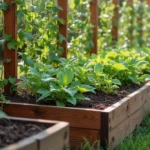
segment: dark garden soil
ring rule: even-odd
[[[5,119],[0,119],[0,148],[7,146],[10,144],[13,144],[23,139],[36,134],[46,129],[46,128],[48,128],[43,125],[37,125],[32,123],[28,123],[11,120]]]
[[[138,85],[126,86],[122,87],[114,94],[105,94],[107,93],[97,91],[96,94],[91,93],[87,93],[84,95],[92,100],[90,101],[83,101],[79,103],[74,107],[85,108],[92,108],[102,110],[111,105],[117,102],[131,93],[135,91],[144,85],[144,83],[140,85]],[[35,97],[29,95],[27,91],[23,89],[21,89],[21,94],[19,94],[15,96],[10,95],[6,95],[6,99],[9,100],[11,100],[11,102],[24,103],[36,104],[36,100]],[[53,101],[44,101],[46,102],[41,102],[38,104],[47,105],[55,105],[55,102]]]

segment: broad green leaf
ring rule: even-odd
[[[140,66],[147,65],[149,63],[146,61],[140,61],[140,63],[139,61],[137,65]]]
[[[77,102],[75,97],[68,97],[67,100],[67,102],[72,103],[70,104],[76,105]]]
[[[112,83],[117,85],[121,85],[121,84],[120,80],[116,79],[112,79]]]
[[[150,75],[149,74],[145,74],[140,77],[143,78],[144,81],[150,81]]]
[[[25,56],[23,58],[26,65],[30,66],[31,67],[35,66],[34,65],[34,61],[30,58]]]
[[[55,78],[49,77],[41,80],[44,82],[48,82],[52,81],[53,82],[57,82],[57,79]]]
[[[9,84],[8,83],[8,80],[7,79],[3,79],[4,86],[5,85]]]
[[[68,86],[72,81],[74,76],[72,71],[69,69],[65,69],[65,70],[59,73],[58,75],[58,79],[63,86]]]
[[[32,33],[28,32],[25,33],[25,38],[30,41],[32,40]]]
[[[118,54],[114,51],[110,51],[112,52],[108,52],[106,57],[111,58],[115,58]]]
[[[0,96],[0,100],[6,103],[7,101],[4,95],[2,93]]]
[[[91,100],[83,95],[84,94],[79,93],[75,95],[75,98],[79,100]]]
[[[4,34],[4,38],[6,41],[10,41],[12,39],[12,35],[8,34]]]
[[[39,75],[39,73],[37,69],[32,67],[30,67],[30,69],[31,73],[35,75]]]
[[[126,68],[123,64],[119,63],[116,63],[112,65],[112,69],[113,68],[117,71],[121,71],[126,70]]]
[[[51,92],[47,89],[41,88],[37,91],[37,93],[42,94],[49,92]]]
[[[22,18],[25,14],[23,10],[17,10],[17,13],[16,14],[18,18]]]
[[[36,92],[42,95],[38,98],[37,102],[46,98],[50,96],[50,90],[44,89],[42,88],[40,89]]]
[[[95,88],[94,87],[87,85],[79,85],[81,86],[77,86],[78,90],[82,93],[88,92],[92,92],[95,93],[94,89],[95,91]]]
[[[15,84],[16,83],[16,79],[12,77],[9,77],[8,80],[11,84]]]
[[[64,88],[64,91],[72,97],[74,97],[74,96],[77,92],[77,90],[72,88]]]
[[[66,40],[64,36],[60,34],[59,37],[59,42],[61,43]]]
[[[5,11],[8,9],[8,3],[4,2],[1,2],[0,5],[0,10]]]
[[[129,76],[128,77],[133,83],[137,83],[138,81],[139,80],[135,77]]]
[[[16,40],[11,40],[10,43],[9,41],[7,45],[9,50],[14,49],[16,49],[19,44]]]
[[[101,70],[102,72],[103,66],[101,63],[99,63],[95,65],[94,68],[94,73],[98,74],[98,72],[99,74]]]

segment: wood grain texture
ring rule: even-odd
[[[24,140],[15,144],[12,144],[4,148],[1,148],[0,150],[37,150],[38,148],[38,146],[36,140],[31,138],[26,139],[28,140]]]
[[[149,114],[150,110],[150,88],[148,88],[147,91],[147,98],[145,102],[144,107],[146,114]]]
[[[147,84],[138,90],[129,95],[125,98],[115,104],[110,107],[106,108],[103,112],[108,112],[109,114],[109,128],[112,129],[122,122],[129,116],[130,116],[142,106],[144,105],[146,100],[147,100],[148,96],[147,91],[148,90],[150,89],[150,83],[147,83]]]
[[[92,145],[95,141],[100,140],[100,130],[85,129],[83,128],[71,128],[70,131],[70,143],[72,147],[80,147],[81,143],[84,143],[84,138],[88,140]]]
[[[65,40],[61,43],[59,43],[59,46],[63,48],[63,52],[62,57],[65,57],[66,59],[67,55],[67,48],[68,34],[68,29],[67,31],[68,25],[68,0],[58,0],[58,7],[59,5],[62,9],[63,10],[59,10],[58,13],[59,18],[63,19],[65,23],[63,24],[59,22],[59,35],[60,35],[64,36]]]
[[[5,34],[9,34],[12,35],[13,39],[17,40],[17,26],[16,19],[17,21],[16,16],[16,7],[15,3],[11,4],[14,1],[12,0],[5,0],[3,1],[9,4],[9,7],[7,11],[4,11],[4,24],[5,24],[4,28],[4,32]],[[9,76],[14,77],[17,81],[17,51],[15,50],[9,50],[7,46],[7,42],[4,46],[4,78],[8,78]],[[4,89],[5,93],[9,93],[10,92],[10,88],[11,86],[9,83]],[[8,64],[7,59],[10,59],[10,61]]]
[[[96,54],[97,52],[97,46],[98,32],[98,0],[92,0],[90,3],[90,12],[91,16],[90,17],[91,23],[93,26],[93,37],[92,41],[93,39],[93,45],[94,43],[92,50],[91,49],[91,54],[94,53]]]
[[[112,2],[115,6],[114,11],[114,15],[112,19],[112,44],[115,45],[118,40],[118,30],[119,16],[119,0],[112,0]]]
[[[71,127],[77,127],[93,129],[100,129],[100,116],[101,112],[100,111],[85,109],[80,109],[66,108],[46,106],[37,105],[25,104],[19,104],[11,103],[9,104],[4,104],[3,109],[7,114],[11,116],[24,117],[40,119],[55,120],[62,121],[66,121],[70,123]],[[91,122],[93,123],[88,123]]]
[[[122,141],[123,140],[131,133],[135,130],[138,125],[142,122],[145,116],[145,111],[143,105],[140,109],[135,112],[129,117],[122,122],[122,123],[117,126],[112,130],[109,133],[109,144],[110,150],[112,150],[118,146]]]
[[[69,147],[69,124],[63,123],[59,122],[61,123],[59,123],[46,130],[40,134],[36,137],[38,143],[39,149],[40,150],[63,150],[63,149],[67,150]]]

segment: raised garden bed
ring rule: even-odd
[[[69,146],[69,124],[65,122],[52,121],[44,120],[27,119],[23,118],[8,117],[0,120],[2,129],[0,134],[2,138],[1,141],[0,150],[63,150],[61,149],[67,150]],[[6,134],[8,136],[3,136]],[[4,135],[2,135],[3,133],[4,131]]]
[[[150,83],[147,83],[142,87],[116,103],[111,106],[106,108],[105,110],[87,109],[82,108],[60,107],[42,105],[26,104],[12,103],[3,105],[4,111],[8,114],[12,116],[25,117],[31,118],[46,119],[54,120],[65,121],[69,122],[71,127],[70,134],[70,140],[71,146],[76,147],[80,145],[83,140],[83,137],[90,141],[91,143],[96,140],[100,140],[102,146],[104,147],[108,144],[109,148],[112,150],[136,128],[143,120],[145,116],[150,110]]]

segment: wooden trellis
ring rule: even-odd
[[[12,35],[13,39],[17,39],[17,24],[16,11],[16,7],[15,3],[11,3],[14,1],[12,0],[4,0],[5,3],[6,1],[9,5],[9,9],[6,11],[4,11],[4,22],[5,26],[4,29],[4,33]],[[68,0],[58,0],[58,5],[63,9],[58,12],[59,17],[63,19],[65,22],[65,24],[59,24],[59,34],[63,35],[66,40],[59,44],[63,49],[63,52],[62,57],[68,58],[67,57],[67,48],[68,30],[67,32],[68,24],[67,22],[68,18]],[[9,50],[7,47],[7,42],[4,47],[4,77],[7,78],[10,76],[16,78],[17,81],[17,51],[15,50]],[[92,31],[93,29],[93,45],[94,45],[91,51],[91,53],[97,53],[97,49],[98,27],[98,0],[92,0],[90,3],[90,19],[93,26]],[[112,0],[112,1],[115,6],[114,11],[114,15],[112,19],[112,39],[113,43],[112,44],[116,43],[118,39],[118,32],[119,12],[119,0]],[[4,87],[6,88],[4,89],[6,93],[9,93],[11,84],[10,86],[10,84]],[[134,0],[128,0],[129,4],[132,5],[133,5]],[[150,7],[150,0],[147,0],[147,3]],[[132,41],[132,31],[130,40]],[[10,62],[6,62],[9,58]]]

